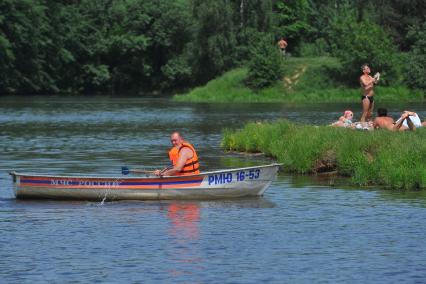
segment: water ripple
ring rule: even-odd
[[[167,163],[168,134],[175,130],[182,131],[199,149],[203,168],[212,169],[244,166],[269,162],[268,158],[225,153],[219,147],[222,128],[239,128],[247,121],[282,118],[318,124],[330,122],[339,115],[343,106],[313,106],[305,108],[276,104],[241,105],[172,103],[162,99],[90,98],[73,99],[32,97],[25,100],[5,98],[0,106],[0,232],[0,278],[3,283],[65,282],[184,283],[423,283],[426,278],[426,249],[424,245],[426,232],[426,195],[421,192],[395,192],[372,188],[368,190],[348,187],[345,180],[330,181],[313,177],[280,175],[262,198],[189,202],[164,201],[142,202],[63,202],[14,200],[9,170],[65,174],[120,174],[121,165],[159,167]]]

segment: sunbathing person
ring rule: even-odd
[[[425,122],[422,124],[420,119],[417,113],[409,111],[404,111],[400,118],[396,121],[393,130],[396,131],[402,131],[409,130],[414,131],[419,127],[426,126]]]
[[[394,130],[394,119],[387,114],[387,109],[383,108],[378,108],[377,111],[377,116],[374,121],[373,123],[374,129],[381,129]]]
[[[331,126],[338,127],[349,127],[352,125],[353,113],[351,110],[347,110],[343,113],[345,114],[339,118],[339,120],[331,124]]]

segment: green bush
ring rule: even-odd
[[[417,30],[413,29],[410,33],[410,36],[416,39],[409,54],[406,66],[406,71],[407,83],[410,87],[426,91],[426,82],[425,78],[426,70],[426,21],[421,28]]]
[[[310,57],[329,56],[330,54],[329,47],[325,39],[323,38],[319,38],[312,42],[306,42],[302,41],[300,44],[299,51],[299,56],[304,57]]]
[[[248,63],[248,75],[245,84],[249,87],[253,89],[259,89],[267,87],[275,84],[277,80],[279,80],[282,75],[282,69],[281,62],[283,59],[276,44],[272,41],[270,36],[262,36],[253,46],[250,53],[251,54],[251,58]]]

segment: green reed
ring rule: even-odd
[[[350,177],[354,184],[363,186],[374,185],[398,189],[426,189],[426,181],[426,129],[418,129],[414,132],[392,132],[384,130],[367,131],[321,126],[300,125],[284,120],[271,123],[255,122],[249,123],[241,130],[225,130],[222,142],[222,146],[227,150],[246,152],[262,152],[269,156],[276,158],[282,164],[284,171],[304,174],[315,173],[320,170],[335,171],[340,175]]]

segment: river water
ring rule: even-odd
[[[262,198],[212,201],[99,202],[31,201],[15,200],[8,171],[66,174],[103,174],[120,175],[121,166],[161,168],[167,161],[166,153],[169,147],[169,134],[175,130],[181,131],[187,140],[195,144],[202,161],[202,167],[207,170],[262,164],[272,162],[265,157],[226,153],[219,147],[223,128],[238,128],[248,121],[271,120],[286,118],[302,123],[327,124],[338,118],[343,109],[351,108],[359,114],[359,105],[314,105],[302,107],[279,104],[195,104],[175,103],[164,99],[107,98],[98,97],[84,98],[32,97],[26,98],[2,97],[0,106],[0,283],[11,283],[262,283],[426,283],[426,194],[422,192],[397,192],[374,188],[349,187],[347,181],[301,176],[292,176],[281,173]],[[425,105],[389,106],[395,118],[399,110],[411,108],[418,111],[421,117],[426,117]]]

